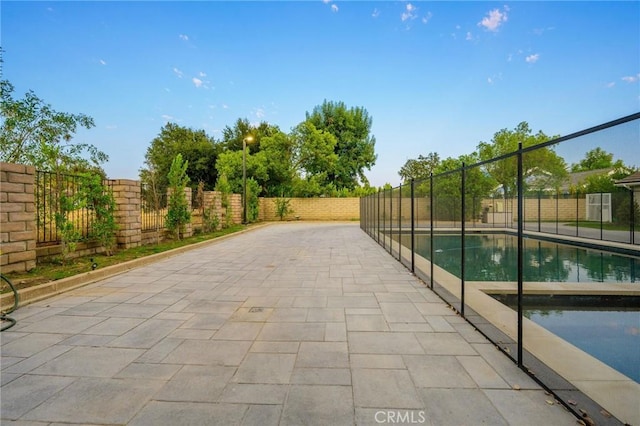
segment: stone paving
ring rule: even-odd
[[[541,388],[363,232],[356,223],[295,223],[267,226],[130,271],[15,311],[16,326],[1,334],[1,425],[119,424],[138,425],[365,425],[388,424],[469,425],[576,425],[576,419]]]

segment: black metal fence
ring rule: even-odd
[[[141,191],[141,227],[142,231],[156,231],[163,230],[165,226],[165,219],[167,212],[167,198],[165,193],[160,193],[150,185],[146,184],[142,184]]]
[[[93,212],[85,206],[82,189],[83,176],[45,171],[36,171],[35,190],[35,198],[37,241],[38,245],[55,244],[61,241],[60,228],[61,213],[65,215],[65,220],[72,224],[78,233],[85,239],[89,236],[94,216]],[[113,180],[105,180],[104,183],[107,188],[113,188]],[[67,204],[63,210],[62,203]]]
[[[584,194],[579,184],[563,185],[559,180],[552,191],[536,183],[531,171],[542,150],[586,152],[590,147],[602,146],[617,153],[616,147],[632,146],[636,157],[623,156],[626,164],[640,166],[639,113],[529,148],[524,148],[491,160],[471,165],[381,191],[360,199],[360,227],[408,268],[515,361],[522,368],[533,373],[542,384],[559,393],[566,406],[576,413],[581,404],[594,403],[587,398],[576,397],[576,386],[563,377],[565,366],[548,365],[549,346],[555,347],[553,359],[562,360],[575,355],[562,339],[528,319],[536,302],[532,302],[532,295],[559,299],[559,293],[581,296],[586,291],[593,295],[609,295],[596,304],[596,309],[611,308],[613,289],[604,284],[613,280],[621,295],[636,291],[640,277],[640,187],[619,186],[610,193]],[[486,191],[481,179],[496,170],[508,175],[499,191]],[[601,282],[601,286],[585,290],[584,279],[590,282]],[[636,347],[631,363],[636,370],[640,354]],[[599,415],[598,420],[605,424],[615,421]],[[570,301],[572,310],[581,303],[577,298]],[[576,244],[567,249],[557,242]],[[579,398],[578,402],[567,403],[567,398]],[[577,262],[568,258],[576,252]],[[597,328],[598,319],[593,319],[592,327]],[[589,248],[605,248],[598,253]],[[601,269],[590,270],[591,263]],[[502,302],[510,299],[511,307]]]

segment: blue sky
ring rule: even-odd
[[[376,138],[377,163],[366,175],[374,186],[401,183],[397,172],[407,159],[434,151],[444,158],[473,152],[480,141],[489,141],[500,128],[512,129],[522,120],[549,135],[564,135],[640,111],[640,2],[586,2],[336,1],[239,1],[177,2],[159,1],[55,2],[5,1],[1,1],[1,42],[4,52],[3,76],[15,85],[17,98],[32,90],[56,110],[93,116],[97,127],[79,132],[74,140],[93,144],[111,156],[105,168],[110,178],[137,178],[147,147],[167,121],[205,131],[220,140],[222,129],[243,117],[254,123],[266,121],[288,132],[326,99],[366,108],[373,120],[372,133]],[[640,166],[640,153],[631,143],[615,154]]]

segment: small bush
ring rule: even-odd
[[[294,212],[290,205],[291,200],[286,198],[278,198],[274,200],[274,202],[276,211],[276,215],[280,218],[281,222],[288,215],[294,213]]]

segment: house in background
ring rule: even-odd
[[[615,186],[624,187],[634,192],[634,198],[636,197],[640,198],[640,191],[640,170],[622,179],[615,181]]]

